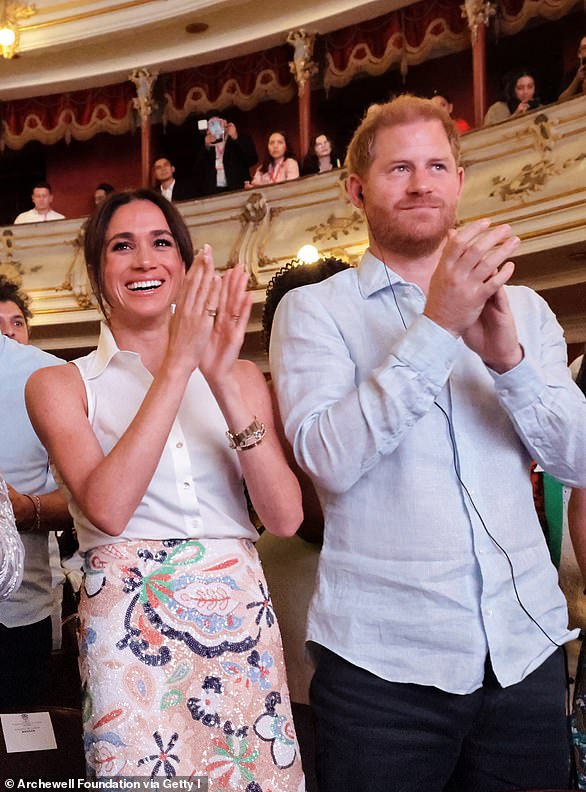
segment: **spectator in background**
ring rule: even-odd
[[[268,139],[266,152],[263,162],[256,171],[252,182],[246,182],[244,186],[248,189],[257,186],[266,185],[295,179],[299,177],[299,165],[289,146],[284,132],[276,131],[271,134]]]
[[[238,131],[235,124],[217,116],[213,116],[208,122],[203,146],[196,159],[195,167],[198,196],[242,189],[250,177],[250,167],[258,161],[256,149],[252,140],[249,136]]]
[[[301,174],[306,175],[326,172],[340,166],[336,153],[333,141],[326,134],[321,134],[312,138],[308,152],[303,162]]]
[[[485,126],[501,122],[511,117],[516,117],[539,107],[541,103],[536,94],[536,88],[534,75],[524,68],[515,72],[506,80],[505,91],[505,101],[495,102],[487,111],[484,121]]]
[[[581,93],[586,95],[586,35],[581,40],[577,51],[578,59],[578,67],[576,71],[572,71],[569,75],[565,75],[563,82],[565,89],[559,94],[559,100],[564,101],[571,98],[576,95]]]
[[[22,224],[64,219],[64,215],[52,210],[53,196],[51,185],[47,182],[38,182],[33,186],[32,197],[34,208],[28,211],[20,213],[14,220],[14,224]]]
[[[320,550],[323,538],[323,516],[318,498],[310,479],[298,466],[283,430],[275,392],[269,379],[276,430],[291,468],[295,472],[301,488],[303,507],[303,521],[294,537],[274,539],[271,533],[264,531],[256,545],[266,575],[273,604],[278,617],[283,644],[292,709],[300,744],[301,754],[306,775],[307,792],[317,788],[310,769],[315,749],[314,722],[309,706],[309,688],[314,669],[306,656],[305,639],[308,607],[314,588]],[[289,262],[277,272],[268,285],[262,320],[264,342],[267,354],[275,311],[284,295],[293,289],[311,283],[318,283],[348,268],[348,264],[336,258],[326,258],[310,264],[301,264],[297,261]]]
[[[100,205],[105,199],[108,195],[114,192],[114,186],[108,183],[100,183],[96,188],[94,194],[94,202],[95,206]]]
[[[53,607],[52,581],[49,560],[49,532],[63,529],[71,523],[65,499],[56,486],[49,469],[47,453],[32,428],[25,408],[24,389],[28,377],[39,368],[63,363],[63,361],[28,344],[28,320],[31,316],[27,298],[14,283],[0,278],[0,406],[0,469],[5,478],[17,525],[25,550],[24,573],[21,588],[0,606],[0,707],[7,708],[36,706],[45,703],[52,641],[51,614]]]
[[[28,296],[21,292],[18,285],[0,275],[0,333],[22,344],[29,344],[29,320],[33,317],[30,310]]]
[[[153,173],[157,188],[168,200],[173,202],[187,200],[193,197],[194,191],[188,180],[175,178],[175,167],[167,157],[160,157],[153,163]]]
[[[447,94],[435,91],[431,99],[431,101],[446,112],[453,119],[457,129],[460,134],[468,131],[472,128],[464,118],[453,118],[453,103]]]

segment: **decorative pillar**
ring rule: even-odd
[[[298,86],[299,146],[302,160],[307,153],[309,147],[311,122],[311,88],[310,81],[312,76],[318,72],[318,66],[312,59],[315,37],[315,33],[309,33],[302,29],[292,30],[288,35],[287,42],[294,47],[293,61],[289,62],[290,69]]]
[[[490,22],[490,18],[496,14],[496,4],[488,0],[467,0],[461,7],[462,14],[467,20],[471,35],[473,62],[474,119],[474,125],[478,127],[482,126],[487,107],[486,94],[486,30]]]
[[[133,98],[133,108],[139,112],[141,123],[141,185],[148,188],[151,184],[151,161],[152,157],[151,150],[151,116],[157,105],[153,99],[153,86],[158,76],[158,72],[151,72],[145,67],[134,70],[128,77],[135,85],[137,96]]]

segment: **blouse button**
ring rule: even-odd
[[[190,483],[186,481],[184,483],[184,488],[187,489],[190,487]]]
[[[177,442],[176,447],[177,448],[179,449],[183,447],[183,443],[181,442]]]

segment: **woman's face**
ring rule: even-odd
[[[278,159],[284,157],[286,149],[286,142],[284,136],[279,133],[274,133],[269,137],[268,146],[268,151],[270,156],[274,159]]]
[[[315,153],[318,158],[328,156],[331,154],[332,149],[331,144],[329,140],[326,135],[319,135],[315,141]]]
[[[533,99],[535,94],[535,86],[534,79],[528,75],[524,75],[518,79],[515,85],[515,94],[519,102],[527,102]]]
[[[147,200],[133,201],[118,208],[112,217],[106,233],[102,265],[103,269],[104,295],[113,315],[118,310],[122,310],[125,316],[139,314],[152,317],[163,313],[167,315],[171,304],[175,301],[185,273],[185,268],[176,243],[163,212],[154,204]]]

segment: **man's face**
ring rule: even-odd
[[[161,183],[172,179],[175,170],[169,160],[164,158],[162,158],[154,162],[154,170],[155,178]]]
[[[22,344],[28,344],[29,336],[26,319],[18,306],[12,301],[0,302],[0,332]]]
[[[455,225],[457,205],[463,182],[463,170],[457,167],[447,135],[441,122],[434,119],[415,121],[380,129],[375,138],[371,165],[364,177],[351,176],[349,180],[350,194],[354,188],[358,203],[362,202],[368,220],[371,242],[387,252],[414,258],[432,254],[444,240],[448,230]],[[352,178],[358,183],[352,187]]]
[[[34,187],[32,195],[32,200],[35,207],[38,212],[45,214],[50,210],[53,200],[53,194],[46,188]]]
[[[96,189],[94,193],[94,200],[95,206],[99,205],[105,200],[107,196],[106,192],[102,189]]]

